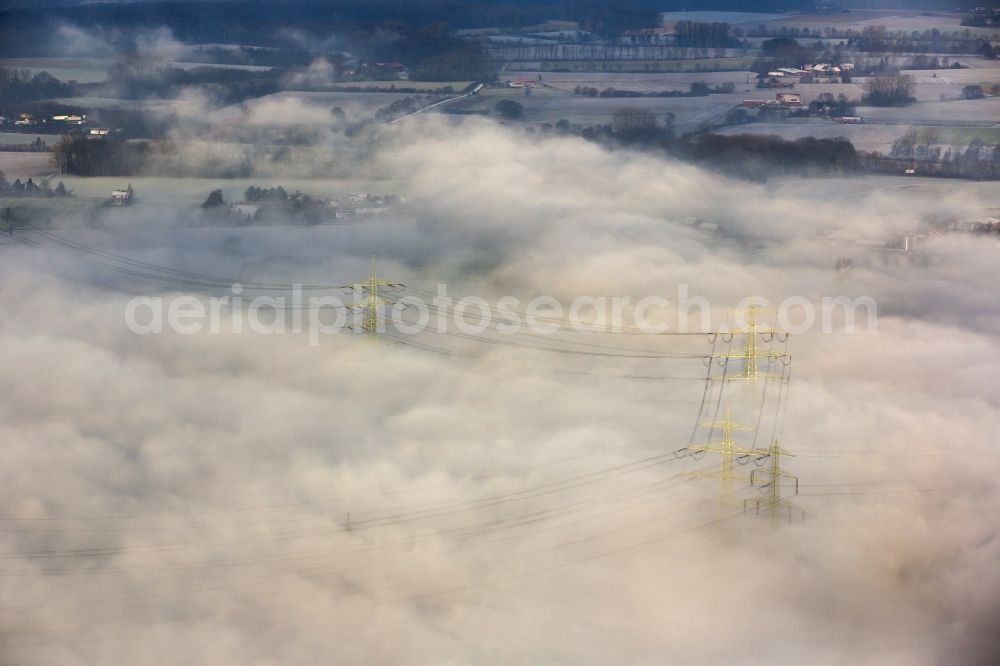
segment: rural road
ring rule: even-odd
[[[476,91],[470,91],[459,95],[441,100],[420,108],[414,111],[389,122],[390,125],[400,121],[420,113],[429,109],[472,96]]]

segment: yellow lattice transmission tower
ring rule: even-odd
[[[737,314],[742,313],[745,327],[734,329],[728,332],[731,335],[740,335],[744,337],[744,345],[741,350],[711,355],[717,359],[738,359],[743,361],[743,371],[741,375],[726,375],[717,379],[743,379],[749,382],[755,382],[759,379],[782,379],[782,376],[761,372],[761,360],[789,359],[787,352],[761,348],[761,339],[766,335],[768,342],[776,336],[783,341],[787,339],[787,334],[759,323],[758,313],[773,310],[751,302],[745,309],[732,311]]]
[[[380,287],[389,290],[400,290],[404,285],[384,280],[378,277],[376,271],[376,260],[373,254],[371,264],[371,271],[369,277],[363,282],[350,285],[347,289],[364,294],[363,302],[353,304],[347,307],[355,308],[359,307],[363,309],[364,313],[361,325],[361,329],[366,338],[373,342],[378,342],[380,338],[379,321],[379,311],[381,304],[392,305],[392,301],[387,300],[380,295]]]
[[[747,448],[736,443],[734,433],[738,431],[754,431],[755,427],[733,422],[731,411],[727,408],[722,421],[715,421],[700,424],[705,427],[722,429],[722,440],[717,442],[710,442],[703,444],[692,444],[687,447],[692,452],[706,452],[717,453],[721,455],[719,471],[696,472],[700,476],[710,477],[720,479],[720,499],[724,505],[733,505],[733,481],[740,479],[749,480],[749,476],[736,471],[735,466],[736,459],[745,457],[758,458],[766,456],[766,452],[760,450]]]
[[[798,494],[798,477],[784,470],[781,465],[781,456],[795,457],[794,455],[780,447],[776,438],[767,451],[770,464],[766,469],[756,469],[751,472],[750,478],[751,484],[765,489],[767,493],[766,497],[751,500],[744,500],[744,512],[752,506],[759,515],[761,512],[770,513],[772,524],[776,526],[780,524],[782,513],[786,510],[790,523],[795,512],[799,512],[804,519],[804,510],[785,499],[782,493],[782,479],[794,482],[794,494]],[[766,481],[760,478],[765,477]]]

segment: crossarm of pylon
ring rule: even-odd
[[[705,427],[723,429],[729,428],[729,429],[741,431],[753,431],[757,429],[753,426],[733,423],[725,421],[716,421],[714,422],[704,422],[699,425]]]
[[[691,445],[686,448],[691,451],[698,452],[729,453],[736,457],[752,456],[753,457],[765,457],[769,454],[766,451],[758,449],[749,449],[735,445],[730,445],[727,449],[725,443],[721,442],[715,442],[702,445]]]
[[[373,283],[374,282],[368,281],[363,283],[351,284],[343,289],[364,290],[374,287],[397,287],[401,288],[406,286],[400,283],[395,283],[379,279]]]
[[[790,357],[791,356],[787,352],[773,351],[760,351],[754,354],[748,354],[742,351],[737,352],[730,352],[710,355],[713,358],[738,359],[755,358],[770,358],[774,359]]]

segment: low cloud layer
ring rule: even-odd
[[[116,255],[187,271],[261,280],[338,284],[363,279],[376,252],[381,274],[423,291],[445,281],[456,296],[675,295],[681,282],[712,302],[714,327],[743,296],[871,296],[879,305],[878,333],[812,332],[789,339],[793,372],[777,434],[796,457],[782,461],[798,478],[805,523],[773,531],[765,518],[742,514],[742,501],[764,496],[741,481],[735,507],[719,506],[717,481],[690,474],[719,464],[717,458],[674,458],[698,418],[705,369],[700,359],[573,357],[524,348],[425,335],[420,348],[332,335],[313,348],[299,335],[134,335],[123,323],[126,296],[55,278],[60,273],[134,291],[137,281],[75,255],[11,242],[0,288],[5,317],[0,327],[0,424],[7,453],[2,473],[1,662],[69,665],[117,662],[126,654],[135,664],[304,664],[333,658],[337,663],[752,664],[991,664],[998,655],[997,454],[989,435],[1000,410],[996,385],[997,305],[986,294],[995,277],[996,240],[989,237],[945,237],[930,242],[914,262],[845,241],[818,240],[818,229],[871,238],[906,232],[934,213],[977,216],[999,204],[989,190],[946,185],[927,199],[861,179],[748,185],[650,156],[604,150],[574,138],[537,140],[488,122],[414,121],[394,125],[354,175],[406,196],[409,205],[395,216],[344,227],[188,229],[139,205],[115,218],[110,229],[81,231],[64,219],[57,235]],[[707,337],[560,334],[548,346],[579,349],[584,345],[701,355],[713,352]],[[724,403],[741,423],[755,420],[762,398],[742,382],[726,382]],[[777,396],[768,396],[759,447],[767,445]],[[142,282],[141,291],[159,296],[190,287]],[[337,181],[316,180],[315,195],[336,194]],[[692,217],[722,225],[723,235],[692,226]],[[841,256],[853,257],[853,269],[833,269]]]

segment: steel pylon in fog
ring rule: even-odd
[[[379,326],[379,310],[381,305],[393,305],[393,302],[384,298],[380,294],[380,287],[390,291],[401,289],[404,285],[379,278],[376,271],[376,257],[372,255],[370,276],[363,282],[350,285],[347,289],[363,293],[365,297],[363,302],[353,304],[347,307],[355,308],[359,307],[363,309],[364,313],[361,325],[361,329],[365,337],[370,341],[376,343],[380,341],[381,333]]]
[[[780,375],[769,374],[761,370],[762,361],[768,361],[780,359],[784,362],[791,358],[786,352],[761,348],[761,340],[768,342],[775,338],[782,342],[787,341],[787,334],[759,323],[758,314],[772,309],[751,302],[742,312],[745,327],[728,331],[728,336],[739,335],[744,337],[743,347],[740,351],[715,354],[711,358],[722,359],[738,359],[743,361],[743,371],[741,375],[725,376],[724,379],[743,379],[754,384],[759,379],[783,379]],[[733,311],[734,314],[742,311]]]
[[[750,476],[735,471],[735,462],[737,457],[762,458],[768,454],[764,451],[743,447],[735,442],[734,431],[754,431],[755,427],[733,422],[731,412],[727,407],[723,421],[701,423],[703,427],[720,428],[722,432],[722,441],[701,444],[692,444],[687,447],[690,451],[718,453],[721,457],[719,470],[698,472],[697,475],[720,479],[720,499],[723,504],[729,505],[733,504],[733,480],[749,480]]]
[[[787,511],[789,522],[797,511],[804,520],[804,510],[785,499],[782,494],[782,478],[794,482],[794,494],[798,494],[798,478],[781,467],[781,456],[795,457],[793,454],[781,448],[776,438],[766,453],[771,461],[767,469],[756,469],[752,471],[750,477],[751,485],[761,487],[767,491],[767,497],[750,500],[744,500],[744,512],[752,506],[759,515],[762,511],[770,513],[772,524],[776,526],[780,523],[782,511]],[[766,482],[761,482],[760,476],[766,477]]]

